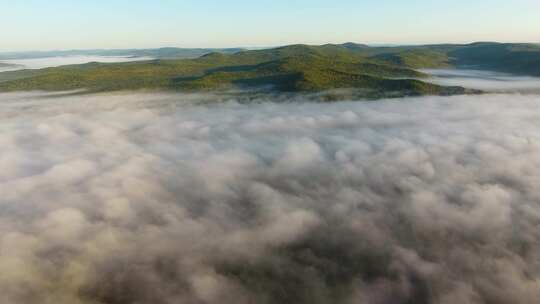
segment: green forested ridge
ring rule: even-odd
[[[150,61],[121,63],[92,63],[37,70],[0,73],[0,91],[34,90],[63,91],[67,90],[86,89],[92,92],[140,89],[165,89],[183,91],[215,90],[242,87],[270,87],[279,91],[302,92],[314,92],[332,89],[347,88],[365,89],[370,91],[370,96],[385,96],[388,91],[398,95],[451,94],[467,93],[465,89],[457,87],[442,87],[417,80],[427,76],[414,69],[425,68],[456,67],[462,66],[531,75],[540,75],[540,47],[532,44],[477,43],[466,45],[439,45],[388,47],[371,47],[359,44],[347,43],[342,45],[329,44],[320,46],[294,45],[270,49],[243,51],[233,53],[213,52],[194,59],[158,59]]]
[[[465,45],[434,45],[388,48],[374,48],[368,52],[384,60],[400,63],[412,68],[427,68],[450,67],[483,69],[525,75],[540,76],[540,45],[523,43],[519,44],[488,42],[478,42]]]
[[[452,63],[456,66],[462,66],[478,68],[525,75],[540,76],[540,46],[533,44],[510,44],[488,43],[475,43],[466,48],[457,48],[448,52],[448,56],[453,59]]]

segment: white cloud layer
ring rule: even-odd
[[[0,303],[34,304],[71,303],[352,303],[529,304],[540,301],[540,95],[498,95],[414,98],[372,102],[308,103],[258,103],[244,106],[230,100],[216,105],[197,105],[197,101],[225,98],[209,95],[140,94],[57,97],[26,93],[0,94]]]

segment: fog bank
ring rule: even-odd
[[[0,303],[38,304],[75,303],[93,304],[102,303],[359,303],[387,304],[404,303],[477,304],[539,303],[540,296],[540,95],[498,95],[414,98],[372,102],[308,103],[274,103],[238,104],[229,97],[206,95],[136,94],[57,97],[26,93],[0,94]],[[206,100],[221,100],[220,104],[200,105]]]
[[[426,80],[436,84],[448,86],[462,86],[467,88],[476,89],[492,92],[515,93],[540,93],[540,78],[529,76],[518,76],[510,74],[481,70],[453,69],[424,69],[422,72],[432,75],[433,78]]]

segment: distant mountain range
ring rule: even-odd
[[[481,42],[463,45],[448,44],[436,45],[389,47],[371,47],[367,45],[352,43],[323,45],[319,46],[293,45],[270,49],[254,50],[231,49],[217,50],[207,53],[207,48],[188,51],[184,49],[133,50],[132,56],[152,56],[160,59],[141,62],[117,63],[93,63],[38,70],[0,73],[0,91],[33,90],[62,91],[84,89],[93,92],[146,89],[181,91],[185,92],[234,89],[239,88],[262,88],[282,92],[318,92],[336,89],[349,88],[355,89],[362,97],[373,98],[412,95],[449,95],[478,92],[459,87],[444,87],[421,81],[426,75],[417,70],[424,68],[469,68],[490,70],[525,75],[540,76],[540,46],[533,44],[509,44],[489,42]],[[117,51],[94,51],[110,55],[127,56],[127,50]],[[196,58],[184,59],[180,56],[194,55],[198,52],[203,55]]]
[[[13,64],[5,63],[0,62],[0,68],[8,68],[17,67],[18,65]]]
[[[146,49],[119,49],[105,50],[101,49],[89,50],[68,50],[46,51],[11,52],[0,52],[0,60],[34,59],[42,58],[68,56],[111,56],[134,57],[152,57],[158,59],[181,59],[196,58],[212,52],[218,52],[226,54],[236,53],[243,50],[242,48],[224,48],[220,49],[204,48],[182,48],[166,47],[168,48]]]

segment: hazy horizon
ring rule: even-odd
[[[269,45],[265,46],[243,45],[222,47],[218,46],[209,46],[211,47],[199,46],[187,47],[180,45],[166,45],[160,46],[138,47],[105,48],[67,48],[37,49],[15,50],[4,50],[0,49],[0,54],[6,54],[52,52],[88,51],[107,50],[135,50],[158,49],[170,48],[189,49],[241,49],[252,50],[277,48],[292,45],[312,45],[316,46],[330,44],[340,45],[348,43],[351,43],[367,45],[373,47],[394,47],[413,46],[430,45],[447,44],[464,45],[476,43],[489,43],[514,44],[512,43],[535,44],[540,45],[540,41],[498,41],[476,40],[474,41],[450,42],[418,43],[405,43],[403,44],[387,42],[389,43],[368,43],[360,41],[320,42],[322,43],[303,43],[301,42],[286,44]]]
[[[337,43],[351,41],[372,44],[397,44],[402,45],[448,43],[463,43],[477,41],[536,42],[539,38],[535,29],[540,28],[540,21],[535,15],[540,10],[540,2],[528,0],[504,1],[500,0],[467,2],[462,0],[445,3],[434,3],[426,0],[402,1],[393,0],[383,2],[346,0],[337,2],[321,1],[259,1],[255,3],[243,0],[222,2],[214,1],[155,2],[115,0],[85,3],[62,0],[52,2],[41,0],[18,2],[0,0],[5,12],[0,20],[0,27],[17,31],[3,31],[1,51],[17,51],[71,49],[103,49],[154,48],[162,46],[176,46],[188,48],[267,47],[300,43],[309,44]]]

